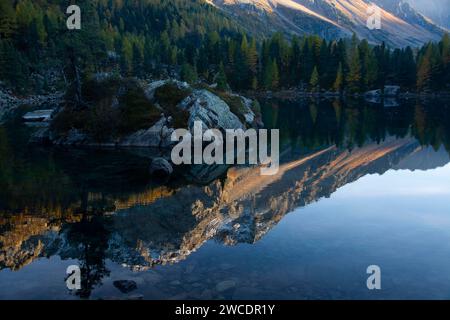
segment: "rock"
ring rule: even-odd
[[[178,280],[173,280],[175,281],[171,281],[170,284],[172,286],[180,286],[182,283]]]
[[[400,86],[392,85],[386,85],[384,88],[384,95],[390,97],[394,97],[399,95],[400,91]]]
[[[366,97],[377,97],[382,95],[382,91],[379,89],[377,90],[375,90],[367,91],[365,94]]]
[[[152,162],[150,166],[150,174],[157,177],[166,177],[170,176],[173,172],[173,169],[171,164],[166,159],[162,158],[155,158]]]
[[[48,127],[43,127],[45,128],[41,128],[32,134],[30,138],[30,143],[42,144],[46,144],[51,142],[50,137],[50,132]]]
[[[80,145],[84,144],[89,141],[89,140],[88,136],[84,133],[77,129],[71,129],[65,136],[59,137],[53,140],[54,145]]]
[[[23,117],[23,120],[31,122],[48,121],[50,120],[54,112],[54,109],[47,109],[45,110],[38,110],[31,112],[26,113]]]
[[[97,82],[101,82],[112,78],[113,76],[113,74],[109,72],[98,72],[93,75],[93,79]]]
[[[113,282],[113,285],[123,293],[128,293],[132,291],[137,289],[137,285],[136,282],[128,280],[119,280]]]
[[[246,109],[244,113],[243,114],[244,117],[246,122],[247,123],[251,125],[254,123],[255,119],[255,114],[252,109],[253,100],[247,98],[242,96],[239,96],[241,99]]]
[[[134,294],[129,296],[128,296],[127,300],[142,300],[144,299],[144,295],[140,294]]]
[[[206,90],[195,90],[192,94],[183,100],[180,104],[180,108],[190,111],[190,116],[188,122],[188,128],[192,130],[196,121],[202,122],[204,130],[215,128],[223,130],[230,129],[243,129],[245,128],[236,115],[232,113],[228,105],[221,99],[217,96]]]
[[[61,104],[64,97],[64,93],[56,93],[45,95],[40,95],[30,96],[26,98],[21,98],[14,96],[11,91],[5,90],[0,89],[0,124],[6,116],[6,115],[10,114],[13,110],[22,105],[35,106],[43,105],[44,104],[50,106],[57,106]]]
[[[147,99],[152,100],[154,99],[154,95],[157,89],[169,83],[171,83],[178,87],[180,89],[185,89],[189,88],[189,84],[188,83],[174,80],[159,80],[149,83],[148,85],[145,89],[145,94],[147,98]]]
[[[120,146],[131,147],[145,147],[166,148],[172,145],[171,136],[175,129],[170,128],[170,121],[163,116],[157,123],[150,128],[138,131],[124,138],[118,143]]]
[[[221,282],[216,285],[216,290],[219,292],[224,292],[230,289],[235,287],[236,286],[236,282],[232,280],[226,280]]]

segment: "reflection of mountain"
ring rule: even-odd
[[[358,179],[366,174],[383,173],[390,169],[431,169],[449,162],[448,154],[444,151],[435,152],[428,148],[423,148],[413,139],[400,139],[388,138],[380,144],[372,143],[351,152],[333,147],[324,148],[306,155],[288,155],[281,166],[279,174],[272,177],[260,177],[258,168],[236,168],[229,170],[226,179],[215,181],[205,187],[190,185],[174,191],[149,192],[152,196],[144,197],[144,202],[139,195],[128,202],[124,201],[115,214],[101,218],[107,237],[107,244],[103,247],[101,256],[138,269],[150,267],[155,264],[175,263],[184,259],[208,240],[213,239],[228,245],[240,243],[254,243],[260,239],[288,213],[297,208],[329,196],[339,188]],[[84,253],[78,244],[91,235],[90,230],[74,242],[73,236],[89,228],[89,218],[80,225],[79,218],[69,218],[65,221],[46,217],[30,217],[25,214],[19,217],[0,219],[0,268],[17,269],[40,256],[59,255],[63,258],[82,258]]]

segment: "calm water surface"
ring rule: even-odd
[[[450,103],[439,101],[402,103],[389,107],[359,102],[324,101],[320,102],[267,100],[262,105],[266,127],[280,128],[283,159],[279,175],[262,178],[256,168],[223,168],[197,167],[180,177],[163,184],[151,180],[147,173],[149,159],[146,150],[91,150],[37,147],[28,144],[29,135],[33,130],[13,120],[0,127],[0,299],[107,299],[111,298],[186,299],[450,299]],[[81,291],[70,293],[65,284],[67,266],[80,265],[83,274]],[[379,265],[382,271],[382,291],[369,291],[366,286],[368,265]],[[126,295],[113,286],[116,280],[136,281],[137,289]]]

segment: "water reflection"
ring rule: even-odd
[[[264,120],[268,127],[281,128],[283,151],[281,170],[276,176],[260,176],[258,168],[231,168],[221,175],[214,171],[207,185],[200,185],[183,180],[164,185],[153,184],[147,174],[147,158],[125,151],[104,151],[37,148],[27,145],[29,130],[13,122],[0,129],[0,269],[20,270],[39,258],[58,256],[65,260],[78,260],[83,274],[83,290],[77,293],[82,298],[90,297],[92,290],[100,285],[110,274],[106,261],[111,261],[133,270],[144,271],[159,265],[174,264],[184,260],[210,240],[230,246],[242,243],[253,244],[260,240],[290,212],[330,196],[343,186],[348,185],[369,174],[383,174],[389,170],[429,170],[449,164],[450,130],[449,104],[444,102],[403,104],[396,108],[385,108],[375,105],[336,101],[300,102],[270,100],[263,103]]]

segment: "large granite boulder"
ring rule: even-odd
[[[243,103],[245,110],[243,113],[243,116],[247,124],[252,125],[254,124],[256,116],[253,110],[252,109],[253,100],[250,99],[242,96],[239,96],[241,99]]]
[[[183,100],[180,104],[180,108],[189,111],[190,115],[188,122],[188,128],[192,130],[196,121],[201,121],[205,130],[214,128],[222,130],[231,129],[244,129],[245,127],[234,113],[232,113],[229,106],[220,98],[207,90],[195,90],[192,94]]]
[[[147,147],[164,148],[168,147],[172,144],[171,140],[171,136],[174,130],[170,125],[170,118],[167,118],[163,115],[160,120],[155,124],[151,128],[147,129],[140,130],[122,139],[118,144],[125,147]]]
[[[188,83],[170,79],[168,80],[160,80],[154,81],[149,83],[145,89],[145,94],[147,98],[147,99],[152,100],[154,99],[155,93],[157,89],[162,87],[167,84],[171,84],[175,85],[178,89],[189,89],[190,87]]]

